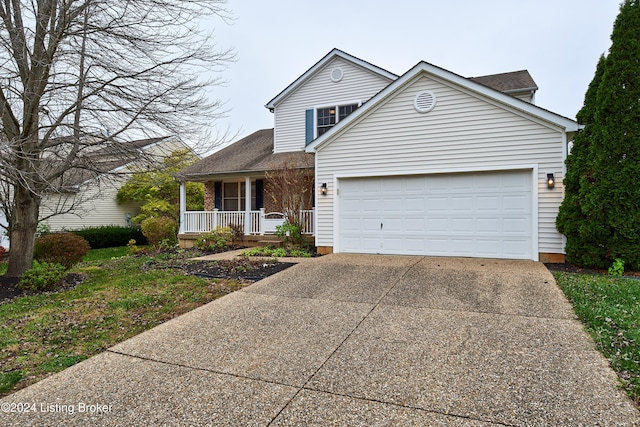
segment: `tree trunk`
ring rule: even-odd
[[[10,253],[8,265],[8,269],[5,275],[12,277],[20,277],[26,271],[32,267],[35,235],[37,229],[40,203],[40,198],[28,189],[17,187],[14,197],[15,206],[12,212],[12,226],[10,234]]]

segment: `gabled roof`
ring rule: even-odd
[[[510,107],[559,127],[564,128],[566,132],[576,131],[581,128],[575,121],[504,93],[500,91],[426,62],[421,61],[403,75],[390,84],[346,118],[306,146],[305,151],[310,152],[315,152],[327,142],[333,140],[335,135],[341,134],[342,130],[349,127],[361,117],[384,102],[398,90],[422,74],[431,75],[447,81],[466,89],[492,99],[506,106]]]
[[[525,92],[529,92],[539,90],[537,85],[527,70],[521,70],[517,71],[476,77],[470,77],[468,79],[507,94]]]
[[[314,155],[302,152],[295,152],[273,153],[274,129],[262,129],[222,149],[175,175],[180,181],[206,181],[218,175],[243,174],[261,172],[271,170],[287,162],[295,167],[305,169],[314,167]]]
[[[383,77],[391,81],[396,80],[398,76],[384,69],[342,51],[335,48],[327,54],[292,83],[264,106],[272,111],[278,103],[294,91],[301,85],[309,79],[326,64],[335,58],[339,57],[356,65],[366,69]]]

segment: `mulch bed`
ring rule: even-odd
[[[581,268],[571,264],[567,263],[545,263],[544,265],[552,272],[556,272],[575,273],[580,274],[603,275],[608,275],[608,270],[602,269],[595,269]],[[640,272],[636,271],[624,271],[624,277],[636,278],[636,279],[640,278]]]
[[[208,278],[213,278],[236,279],[242,281],[258,281],[295,265],[295,263],[265,261],[245,259],[239,259],[237,260],[209,261],[192,261],[185,265],[184,269],[187,274]]]

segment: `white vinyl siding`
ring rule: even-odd
[[[340,178],[500,170],[521,169],[537,170],[538,178],[533,190],[538,194],[538,227],[538,250],[543,253],[563,253],[563,237],[555,230],[555,218],[563,196],[562,180],[563,162],[563,135],[561,129],[478,94],[472,93],[434,77],[421,74],[389,98],[360,117],[316,153],[317,183],[328,182],[328,196],[317,196],[316,201],[318,215],[316,245],[321,246],[334,246],[334,187]],[[422,115],[414,110],[413,101],[416,94],[422,91],[431,91],[437,95],[437,105],[433,111]],[[557,185],[553,191],[546,188],[546,173],[554,173]]]
[[[138,203],[129,202],[119,205],[116,200],[116,195],[119,187],[125,183],[125,179],[118,180],[98,187],[93,184],[83,190],[79,196],[87,200],[75,209],[73,213],[60,214],[50,218],[45,221],[52,231],[70,230],[107,225],[127,226],[126,215],[136,216],[140,211]],[[41,208],[41,216],[46,216],[54,209],[60,210],[74,202],[74,194],[54,195],[46,197]]]
[[[116,170],[121,176],[103,176],[100,185],[94,179],[81,185],[78,194],[48,195],[42,199],[40,217],[43,218],[49,215],[52,211],[63,212],[74,203],[78,205],[72,212],[55,215],[44,222],[54,231],[78,229],[106,225],[112,225],[127,226],[126,217],[128,213],[132,218],[140,213],[139,203],[133,202],[118,204],[116,198],[118,190],[129,179],[127,174],[136,170],[135,165],[131,164]],[[188,148],[176,138],[167,138],[144,148],[145,155],[153,156],[155,161],[160,164],[175,151]]]
[[[305,110],[332,105],[342,105],[366,101],[388,85],[391,81],[341,58],[336,58],[330,61],[307,81],[277,105],[274,111],[275,130],[274,135],[274,152],[304,151],[305,145]],[[333,82],[330,77],[331,71],[337,67],[341,68],[344,74],[342,79],[338,82]]]

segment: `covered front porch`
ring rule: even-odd
[[[277,226],[283,224],[286,212],[300,212],[302,233],[310,237],[315,234],[315,219],[314,154],[301,152],[274,153],[273,129],[265,129],[256,132],[222,149],[192,165],[175,175],[180,184],[180,223],[179,236],[191,239],[202,233],[206,233],[218,227],[230,227],[244,235],[246,241],[258,236],[274,235]],[[200,182],[204,184],[204,211],[187,211],[187,182]]]
[[[181,247],[191,247],[200,234],[207,233],[219,227],[228,227],[240,232],[245,236],[241,242],[250,246],[266,242],[277,243],[275,235],[278,226],[285,222],[285,213],[277,211],[277,207],[270,203],[270,198],[265,195],[263,176],[254,175],[242,177],[226,177],[219,181],[205,181],[205,211],[187,211],[187,199],[186,182],[181,182],[180,189],[180,225],[178,238]],[[300,210],[300,217],[302,228],[302,234],[307,236],[311,242],[315,229],[315,209],[312,204],[309,209]]]

